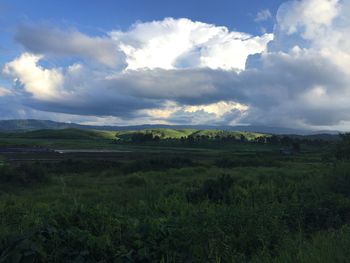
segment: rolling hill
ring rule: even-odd
[[[31,131],[19,133],[15,133],[7,132],[0,133],[0,138],[11,138],[34,139],[67,139],[85,140],[108,139],[115,139],[115,132],[109,131],[85,130],[69,128],[67,129],[62,129],[58,130],[52,129],[47,129]]]
[[[221,126],[199,125],[147,125],[125,126],[104,126],[82,125],[74,123],[68,123],[56,122],[48,120],[39,120],[27,119],[25,120],[0,120],[0,132],[22,132],[46,129],[53,129],[57,130],[62,129],[67,129],[74,128],[72,129],[91,130],[116,131],[124,131],[149,130],[165,129],[172,130],[212,130],[250,132],[268,134],[285,134],[304,135],[327,134],[337,134],[340,132],[331,130],[321,131],[295,129],[280,127],[258,126],[254,125],[246,126]]]
[[[179,139],[182,137],[187,137],[196,132],[198,130],[192,129],[181,129],[177,130],[177,129],[160,128],[158,129],[150,129],[138,130],[122,131],[118,131],[116,132],[116,136],[121,139],[127,140],[130,139],[132,135],[136,133],[147,134],[152,134],[154,138],[156,136],[157,136],[161,139],[168,139],[172,138],[175,139]]]
[[[211,130],[181,129],[165,129],[161,128],[157,129],[150,129],[127,131],[110,131],[88,130],[70,128],[66,129],[46,129],[16,133],[10,132],[0,132],[0,138],[10,138],[33,139],[74,140],[119,140],[130,141],[135,134],[147,134],[152,135],[153,138],[157,136],[161,140],[187,138],[190,136],[195,137],[200,137],[204,136],[209,138],[224,137],[233,137],[239,140],[243,135],[246,140],[252,140],[258,137],[267,136],[271,136],[265,134],[248,132],[244,132]]]

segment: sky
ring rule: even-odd
[[[0,119],[24,119],[31,118],[99,125],[172,124],[241,125],[260,125],[312,129],[327,129],[350,130],[350,38],[350,0],[265,0],[169,1],[151,0],[147,1],[89,0],[53,0],[49,1],[33,0],[0,0]]]

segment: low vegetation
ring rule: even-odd
[[[21,158],[13,159],[13,154],[3,154],[4,165],[0,166],[0,262],[264,262],[347,262],[349,258],[350,232],[350,163],[346,155],[350,152],[349,136],[342,136],[342,141],[320,141],[259,135],[247,138],[209,132],[196,132],[200,137],[193,136],[194,130],[185,139],[165,137],[145,142],[126,139],[122,142],[104,137],[101,142],[108,139],[114,147],[129,147],[130,152],[112,153],[95,153],[59,155],[59,159],[43,160],[39,153],[22,153]],[[74,146],[75,140],[66,139]],[[26,141],[32,144],[34,136]],[[86,141],[93,140],[86,136]]]

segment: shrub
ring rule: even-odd
[[[23,164],[17,167],[6,166],[0,167],[0,181],[4,183],[16,183],[28,185],[28,184],[41,183],[48,182],[49,178],[46,172],[40,165],[28,164]]]
[[[122,166],[122,171],[125,173],[132,173],[140,171],[161,171],[166,169],[175,168],[180,168],[192,166],[196,165],[191,161],[193,160],[190,159],[178,157],[175,157],[173,158],[167,158],[161,159],[163,158],[155,159],[148,159],[136,161],[124,164],[123,168]]]
[[[236,158],[222,158],[215,161],[215,166],[222,168],[247,167],[267,167],[280,166],[279,162],[271,158],[265,158],[257,156],[250,156],[252,157]]]
[[[192,191],[187,192],[187,200],[191,202],[199,202],[207,199],[208,200],[214,202],[229,202],[230,198],[229,191],[233,184],[234,180],[230,175],[224,174],[219,177],[220,178],[214,179],[209,179],[205,181],[200,188]]]
[[[349,197],[350,195],[350,166],[347,164],[341,164],[335,168],[332,176],[330,176],[330,180],[329,184],[333,192],[340,193],[345,195]]]
[[[132,175],[128,176],[124,182],[127,185],[133,187],[138,187],[146,185],[147,183],[145,179],[145,178],[142,177],[137,175]]]
[[[337,145],[336,148],[335,155],[336,159],[341,160],[349,160],[350,158],[350,133],[346,133],[344,134],[340,134],[341,140]]]

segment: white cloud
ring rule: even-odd
[[[277,16],[278,20],[279,34],[284,34],[289,35],[289,42],[299,36],[303,41],[294,44],[304,45],[311,52],[318,52],[320,56],[326,57],[340,69],[349,72],[350,66],[350,39],[347,37],[350,33],[350,2],[346,0],[304,0],[289,2],[283,5],[280,9]],[[287,42],[284,38],[282,42]]]
[[[248,106],[237,103],[231,101],[225,102],[227,101],[219,101],[219,102],[206,105],[185,106],[184,109],[185,112],[194,112],[202,110],[206,112],[215,114],[216,116],[221,117],[225,115],[227,113],[233,110],[238,110],[243,112],[248,110]]]
[[[314,39],[317,37],[322,37],[328,27],[332,25],[333,20],[338,16],[340,8],[340,0],[303,0],[299,1],[291,1],[284,4],[280,7],[277,17],[279,27],[288,34],[294,34],[302,31],[302,36],[308,39]]]
[[[212,69],[239,70],[244,70],[246,60],[249,55],[263,52],[266,48],[267,43],[272,40],[273,36],[269,34],[257,37],[238,32],[231,32],[225,27],[220,27],[210,24],[192,21],[188,19],[179,19],[167,18],[161,21],[156,21],[145,23],[137,23],[128,32],[115,31],[110,33],[111,37],[118,43],[121,49],[126,55],[127,69],[134,70],[145,68],[152,69],[158,68],[165,69],[171,69],[191,67],[208,67]]]
[[[236,121],[243,116],[248,109],[248,106],[244,105],[231,101],[221,101],[214,103],[203,105],[180,105],[174,102],[168,101],[161,110],[160,108],[153,109],[149,109],[141,111],[150,117],[154,119],[164,121],[168,123],[173,121],[178,122],[179,114],[182,118],[186,118],[188,124],[210,124],[227,123],[226,117],[233,112],[235,112],[235,117]]]
[[[257,14],[255,19],[253,20],[256,22],[261,22],[266,21],[272,18],[272,15],[269,9],[262,9],[264,10],[260,10]]]
[[[12,93],[9,89],[4,87],[0,87],[0,97],[2,97],[7,96],[12,94]]]
[[[63,75],[60,69],[45,69],[41,67],[37,64],[41,57],[39,56],[27,53],[24,53],[19,57],[12,61],[6,64],[3,70],[4,73],[13,77],[15,81],[20,83],[24,87],[25,91],[33,95],[35,99],[51,100],[63,95],[59,93],[59,88],[63,83]]]
[[[183,19],[166,18],[165,20],[134,24],[128,31],[113,31],[102,37],[90,37],[74,30],[51,29],[46,26],[21,26],[16,35],[16,39],[30,52],[37,54],[43,54],[51,56],[68,56],[79,57],[113,67],[125,68],[129,70],[148,69],[171,69],[208,67],[213,69],[240,70],[245,69],[245,61],[249,55],[260,53],[266,49],[267,43],[273,39],[273,34],[265,34],[261,36],[253,36],[244,33],[231,31],[226,27]]]

